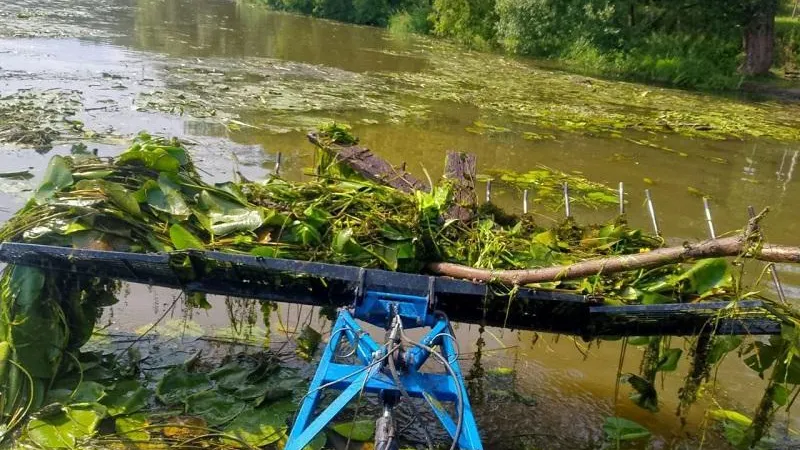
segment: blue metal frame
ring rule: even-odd
[[[387,348],[380,345],[361,328],[356,318],[388,329],[395,313],[399,316],[405,329],[430,325],[431,331],[419,342],[430,347],[440,346],[444,358],[449,361],[456,376],[421,372],[420,369],[430,355],[425,349],[416,346],[405,353],[406,369],[399,373],[400,382],[411,397],[424,398],[433,410],[450,436],[455,439],[456,422],[440,402],[457,402],[459,392],[464,404],[461,433],[458,437],[458,447],[464,450],[483,450],[482,445],[462,375],[457,360],[457,352],[448,320],[428,312],[428,297],[367,291],[352,313],[347,310],[340,311],[331,333],[331,339],[325,347],[317,370],[295,420],[285,450],[301,450],[318,434],[360,393],[401,395],[399,389],[390,373],[385,373],[383,363],[374,363],[387,355]],[[355,364],[341,364],[334,361],[344,336],[359,361]],[[341,393],[326,407],[317,412],[322,392],[326,389],[337,390]]]

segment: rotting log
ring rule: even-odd
[[[453,206],[445,213],[445,218],[468,222],[474,217],[477,205],[477,196],[475,190],[476,166],[476,155],[461,152],[451,151],[447,153],[444,174],[444,178],[452,184],[453,200]]]
[[[686,244],[682,246],[662,248],[643,253],[585,260],[574,264],[533,269],[511,270],[496,270],[480,269],[462,265],[444,262],[429,263],[427,269],[433,273],[457,278],[488,282],[493,281],[516,285],[583,278],[595,275],[606,275],[634,270],[652,268],[664,265],[715,257],[730,257],[742,255],[751,258],[774,263],[800,263],[800,247],[764,244],[753,249],[745,234],[738,236],[708,240],[693,244]]]
[[[324,143],[316,133],[307,134],[309,141],[324,151],[331,153],[338,163],[345,164],[367,180],[386,185],[404,192],[411,193],[415,191],[429,191],[430,187],[427,183],[415,177],[401,168],[395,167],[382,158],[376,155],[366,147],[356,146],[344,146]]]

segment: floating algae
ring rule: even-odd
[[[34,197],[0,230],[1,241],[19,241],[62,246],[138,252],[166,251],[195,248],[416,272],[430,262],[445,261],[489,269],[533,268],[573,263],[600,256],[635,254],[659,247],[663,241],[619,222],[581,227],[571,220],[552,229],[535,224],[532,216],[514,217],[493,208],[479,208],[471,222],[443,220],[453,200],[448,183],[436,186],[432,191],[409,194],[362,180],[328,176],[324,171],[309,182],[289,182],[276,177],[257,182],[208,184],[201,179],[181,142],[143,135],[123,154],[110,159],[87,154],[53,158]],[[30,268],[10,266],[3,272],[0,348],[2,363],[4,437],[31,439],[39,445],[72,448],[99,434],[101,424],[113,419],[118,441],[130,432],[138,439],[176,443],[199,440],[217,446],[279,444],[284,435],[304,382],[268,353],[236,357],[211,370],[191,357],[186,364],[171,367],[154,386],[143,384],[135,367],[115,375],[117,364],[80,351],[91,336],[99,309],[114,303],[119,284],[104,279],[87,283]],[[545,283],[550,287],[603,296],[608,303],[649,304],[714,300],[735,302],[741,298],[729,264],[725,259],[706,259],[690,265],[668,264],[656,268]],[[800,366],[784,356],[797,350],[797,311],[776,305],[771,310],[786,323],[783,335],[772,337],[768,345],[751,339],[742,352],[746,363],[761,373],[773,368],[765,398],[741,441],[751,443],[767,433],[776,408],[787,404],[782,393],[795,391],[800,383]],[[641,376],[630,374],[626,378],[636,391],[631,400],[651,410],[659,407],[654,374],[676,370],[683,353],[658,336],[638,344],[649,347]],[[694,379],[688,381],[682,400],[688,408],[695,396],[690,392],[722,357],[699,358],[694,350]],[[316,330],[304,328],[299,353],[311,358],[320,339]],[[328,141],[356,141],[343,127],[327,125]],[[612,420],[608,424],[609,433],[621,433],[626,424]],[[156,412],[178,408],[180,416],[159,416]],[[718,345],[714,353],[730,353],[737,347]],[[201,299],[192,299],[196,306],[208,307]],[[200,431],[186,436],[181,429]]]
[[[83,106],[79,92],[56,90],[46,92],[20,91],[0,96],[0,143],[5,143],[32,147],[39,151],[46,151],[52,148],[54,141],[69,138],[85,138],[87,133],[83,127],[83,123],[73,118]]]

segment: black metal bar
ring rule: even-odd
[[[345,307],[352,305],[361,282],[363,289],[420,295],[428,295],[431,289],[430,276],[323,263],[258,257],[250,255],[196,250],[166,254],[143,254],[89,250],[18,243],[2,243],[0,247],[0,261],[91,277],[107,277],[132,282],[205,293],[320,306]],[[436,308],[444,311],[454,321],[510,328],[569,334],[587,337],[614,335],[691,335],[707,331],[709,323],[715,323],[718,334],[778,334],[781,326],[758,301],[739,302],[734,310],[727,302],[657,305],[603,306],[600,299],[563,291],[522,288],[512,291],[505,287],[437,276],[435,284]],[[718,319],[723,309],[726,317]]]

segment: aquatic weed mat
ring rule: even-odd
[[[800,141],[800,121],[797,106],[781,101],[736,99],[735,94],[710,94],[631,83],[604,80],[536,67],[532,62],[486,53],[470,52],[448,43],[415,37],[415,45],[403,54],[428,61],[423,70],[408,72],[369,72],[356,74],[338,69],[258,58],[233,61],[225,59],[205,61],[201,64],[187,60],[185,66],[164,68],[167,85],[175,91],[156,92],[138,102],[141,107],[173,112],[187,102],[186,112],[205,118],[213,110],[250,117],[254,126],[277,130],[307,127],[307,115],[314,114],[316,118],[347,112],[354,121],[397,123],[425,120],[434,106],[442,102],[467,105],[508,120],[503,129],[477,125],[465,131],[480,133],[510,131],[527,139],[552,139],[552,132],[581,133],[602,136],[635,138],[630,142],[651,147],[660,147],[627,131],[644,132],[654,135],[677,135],[715,140],[765,138],[781,141]]]
[[[45,38],[110,37],[119,35],[114,30],[113,23],[124,16],[129,7],[110,0],[89,1],[83,0],[74,1],[68,0],[5,0],[0,15],[0,38]]]
[[[76,119],[75,115],[82,111],[82,97],[79,91],[51,89],[43,91],[29,90],[22,90],[12,93],[0,93],[0,143],[11,144],[22,147],[28,147],[43,151],[51,149],[54,142],[90,137],[94,134],[85,130],[82,122]]]

